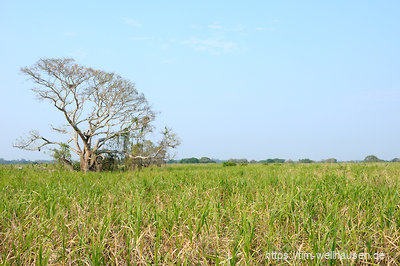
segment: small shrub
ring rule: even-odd
[[[76,161],[73,161],[73,169],[76,171],[80,171],[80,162]]]
[[[236,163],[231,161],[226,161],[228,162],[224,162],[223,165],[224,167],[229,166],[236,166],[237,164]]]

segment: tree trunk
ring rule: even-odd
[[[95,171],[97,172],[101,172],[102,168],[102,164],[97,162],[95,162]]]
[[[80,156],[80,170],[84,172],[88,172],[90,167],[89,166],[90,162],[89,159],[90,157],[85,154]]]

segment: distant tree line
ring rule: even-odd
[[[298,161],[288,160],[277,158],[270,158],[263,160],[252,160],[248,161],[247,159],[234,159],[232,158],[228,160],[212,159],[208,157],[204,157],[198,158],[193,157],[189,158],[185,158],[178,160],[167,160],[167,161],[160,159],[159,164],[167,163],[170,164],[200,164],[215,163],[219,163],[230,162],[226,165],[247,164],[254,164],[258,163],[265,164],[293,163],[338,163],[338,160],[334,158],[331,158],[319,161],[315,161],[308,158],[300,159]],[[48,164],[53,163],[58,161],[55,155],[55,160],[34,160],[34,161],[22,159],[14,160],[6,160],[0,157],[0,164],[38,164],[43,163]],[[366,163],[381,162],[400,162],[400,158],[395,158],[389,161],[383,160],[374,155],[367,155],[364,160],[360,161],[342,161],[344,162],[357,163],[362,162]],[[111,163],[109,164],[116,165],[115,159],[109,162]]]
[[[170,160],[166,162],[169,163],[173,163],[190,164],[207,163],[217,163],[217,160],[210,159],[209,157],[201,157],[200,159],[193,157],[189,158],[184,158],[180,160]],[[219,160],[218,161],[219,163]]]
[[[285,159],[273,158],[275,159],[268,159],[259,161],[259,163],[265,163],[263,164],[267,163],[265,164],[274,163],[284,163],[285,161]]]
[[[6,160],[2,158],[0,158],[0,164],[39,164],[43,163],[45,164],[49,164],[55,162],[52,160],[36,160],[34,161],[22,159],[14,160]]]
[[[298,161],[294,161],[290,159],[287,160],[279,158],[270,158],[263,160],[252,160],[248,161],[248,160],[244,158],[240,159],[236,159],[232,158],[228,160],[211,159],[208,157],[201,157],[200,159],[193,157],[189,158],[184,158],[180,160],[170,160],[166,163],[194,164],[203,163],[221,163],[228,162],[236,164],[253,164],[257,163],[266,164],[294,163],[338,163],[338,160],[335,158],[330,158],[319,161],[315,161],[308,158],[299,159]],[[400,158],[395,158],[389,161],[383,160],[374,155],[367,155],[364,160],[360,161],[341,161],[344,162],[349,162],[353,163],[362,162],[368,163],[373,162],[400,162]],[[232,164],[226,164],[229,165],[234,165]]]

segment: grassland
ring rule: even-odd
[[[149,168],[139,172],[84,173],[44,169],[32,166],[19,169],[15,167],[0,167],[0,262],[6,264],[90,264],[94,265],[111,264],[239,264],[290,264],[297,265],[301,262],[324,265],[330,263],[350,265],[363,263],[396,264],[400,261],[400,164],[379,163],[375,164],[298,164],[254,165],[227,167],[219,165],[175,166],[160,168]],[[329,260],[318,258],[310,259],[291,258],[286,261],[266,258],[265,252],[291,253],[296,252],[325,253],[333,250],[337,252],[373,253],[378,252],[385,253],[384,259],[379,261],[372,258],[363,258],[355,260]]]

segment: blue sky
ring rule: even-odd
[[[206,156],[223,159],[236,158],[261,159],[276,157],[294,160],[307,157],[316,160],[333,157],[342,160],[361,159],[372,153],[383,159],[400,158],[400,74],[400,1],[114,1],[64,1],[2,1],[0,11],[0,78],[0,109],[3,128],[0,132],[0,158],[13,159],[23,158],[32,159],[50,158],[47,154],[19,150],[12,147],[12,142],[32,129],[36,129],[46,136],[56,137],[49,129],[50,124],[58,125],[63,123],[62,117],[49,104],[35,100],[31,84],[19,71],[20,67],[32,65],[40,58],[74,57],[79,63],[96,68],[115,72],[135,82],[138,90],[144,93],[149,101],[160,114],[155,124],[160,127],[167,124],[178,133],[183,143],[176,152],[176,158]]]

